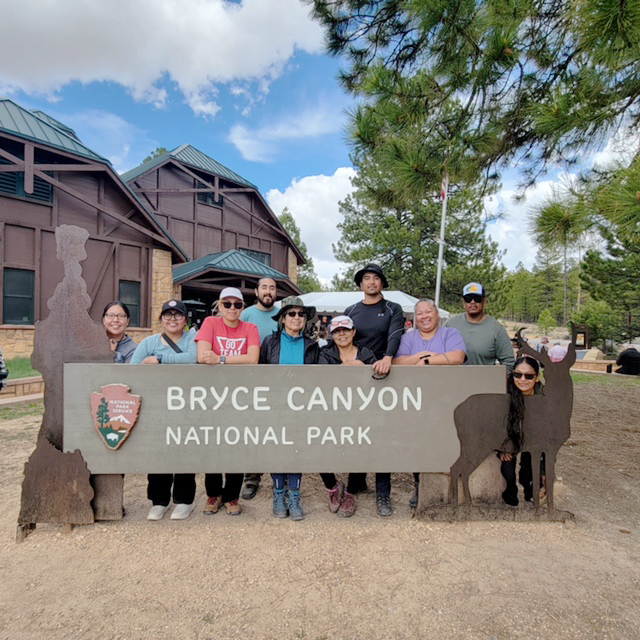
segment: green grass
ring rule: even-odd
[[[35,415],[42,414],[44,410],[43,402],[38,402],[36,403],[24,403],[11,405],[0,408],[0,420],[10,420],[31,415]]]
[[[608,374],[577,372],[571,372],[572,379],[575,385],[596,385],[604,387],[640,387],[640,377],[621,376],[614,374]]]
[[[30,357],[17,357],[5,361],[9,372],[8,379],[16,379],[20,378],[40,376],[40,372],[32,368]]]

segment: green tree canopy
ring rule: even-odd
[[[142,160],[143,164],[148,162],[158,157],[167,153],[169,153],[167,149],[163,147],[157,147],[156,149],[151,152],[149,156],[145,157],[143,161]]]
[[[314,268],[313,259],[308,255],[308,251],[306,245],[302,240],[300,230],[292,214],[286,206],[278,217],[278,219],[306,259],[306,263],[298,268],[298,287],[305,293],[325,290],[316,273]]]

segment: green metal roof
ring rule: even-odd
[[[31,110],[31,113],[44,120],[56,128],[61,130],[65,134],[69,135],[79,142],[81,142],[75,131],[66,125],[54,118],[48,114],[40,110]]]
[[[82,156],[110,165],[107,159],[97,154],[81,143],[77,139],[60,128],[51,124],[48,120],[56,121],[47,117],[43,118],[17,104],[9,99],[0,99],[0,130]]]
[[[262,277],[270,277],[276,279],[288,279],[287,275],[264,264],[237,250],[230,250],[220,253],[210,254],[199,259],[174,267],[173,272],[174,283],[178,283],[212,269],[252,275]]]
[[[181,162],[191,167],[210,173],[242,185],[257,189],[257,187],[220,163],[208,156],[191,145],[185,144],[169,152],[140,165],[122,174],[121,177],[125,182],[129,182],[146,172],[164,163],[167,159],[172,158]]]

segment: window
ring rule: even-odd
[[[30,270],[5,268],[3,276],[3,324],[34,325],[35,277],[35,272]]]
[[[271,255],[267,253],[260,252],[248,249],[237,249],[242,253],[268,266],[271,266]]]
[[[34,177],[34,186],[33,193],[29,194],[24,191],[24,172],[4,172],[0,171],[0,194],[13,195],[43,202],[52,202],[53,198],[53,192],[52,185],[38,177]],[[12,164],[7,160],[0,157],[0,164]]]
[[[131,281],[120,281],[119,288],[119,300],[126,304],[129,309],[131,316],[130,325],[136,327],[141,326],[140,321],[141,293],[141,287],[139,282]]]
[[[219,195],[219,199],[217,202],[215,199],[215,194],[212,192],[201,192],[197,194],[197,199],[198,203],[205,204],[211,206],[223,207],[223,195],[221,194]],[[206,188],[206,185],[200,182],[196,182],[196,188],[201,189]]]

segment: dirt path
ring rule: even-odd
[[[546,638],[579,639],[603,638],[638,639],[640,630],[640,384],[620,385],[586,382],[577,386],[572,439],[560,452],[557,468],[566,489],[557,497],[557,507],[575,512],[576,524],[492,522],[432,523],[413,518],[407,505],[411,490],[411,476],[399,473],[394,479],[394,517],[377,518],[372,494],[359,498],[359,511],[348,521],[328,513],[319,476],[305,476],[302,489],[308,518],[299,523],[270,517],[270,490],[263,488],[240,517],[194,515],[188,521],[147,523],[146,480],[139,476],[126,478],[127,517],[121,522],[79,527],[67,536],[59,527],[42,525],[20,545],[14,543],[23,465],[33,448],[40,418],[30,417],[0,421],[0,639],[130,638],[368,640],[405,638],[466,639]],[[198,508],[202,503],[202,478],[198,478]]]

